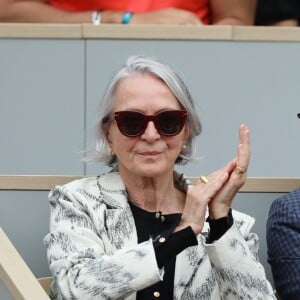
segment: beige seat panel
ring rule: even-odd
[[[48,300],[50,299],[47,294],[25,262],[1,227],[0,228],[0,278],[11,294],[16,300]]]

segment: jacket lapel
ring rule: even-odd
[[[104,211],[105,225],[108,238],[110,240],[112,247],[109,251],[112,251],[123,248],[129,246],[137,244],[137,234],[133,217],[127,198],[127,193],[124,185],[118,172],[113,172],[100,177],[98,181],[100,191],[103,197],[103,201],[106,205],[106,210]]]

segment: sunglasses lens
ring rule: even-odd
[[[119,115],[117,121],[117,122],[119,129],[124,135],[129,136],[137,136],[141,134],[143,132],[145,123],[145,119],[143,115],[139,113],[133,112],[125,112],[120,114]]]
[[[169,136],[178,134],[182,129],[184,125],[185,119],[185,115],[181,112],[183,111],[167,111],[160,113],[157,117],[157,126],[159,131],[164,135],[165,135]]]
[[[147,126],[149,121],[153,121],[155,124],[155,126],[159,133],[166,136],[173,136],[178,134],[182,129],[184,125],[187,115],[186,111],[180,110],[175,110],[173,111],[165,111],[160,113],[156,115],[148,116],[138,112],[130,111],[121,111],[115,113],[115,118],[119,129],[122,134],[129,137],[135,137],[143,134]]]

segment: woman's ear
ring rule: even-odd
[[[112,142],[110,136],[110,122],[106,122],[102,124],[102,130],[105,135],[105,136],[110,147],[112,147]]]
[[[185,146],[188,142],[190,134],[190,130],[188,126],[186,125],[184,128],[184,132],[183,143]]]

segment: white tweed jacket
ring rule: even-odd
[[[104,175],[77,180],[62,186],[57,186],[50,192],[49,197],[51,210],[50,225],[50,233],[44,238],[50,270],[55,279],[55,283],[52,287],[52,299],[118,299],[135,300],[136,292],[163,279],[163,272],[157,266],[153,245],[151,240],[138,244],[135,225],[132,213],[127,200],[126,190],[118,172],[111,172]],[[234,225],[218,240],[211,244],[205,244],[209,228],[206,222],[202,233],[198,237],[198,245],[187,248],[178,255],[176,259],[174,286],[174,299],[178,300],[205,299],[252,299],[276,299],[271,286],[266,279],[263,267],[257,260],[258,242],[257,235],[250,232],[255,220],[247,215],[233,210]],[[184,184],[182,177],[176,183],[181,189]]]

